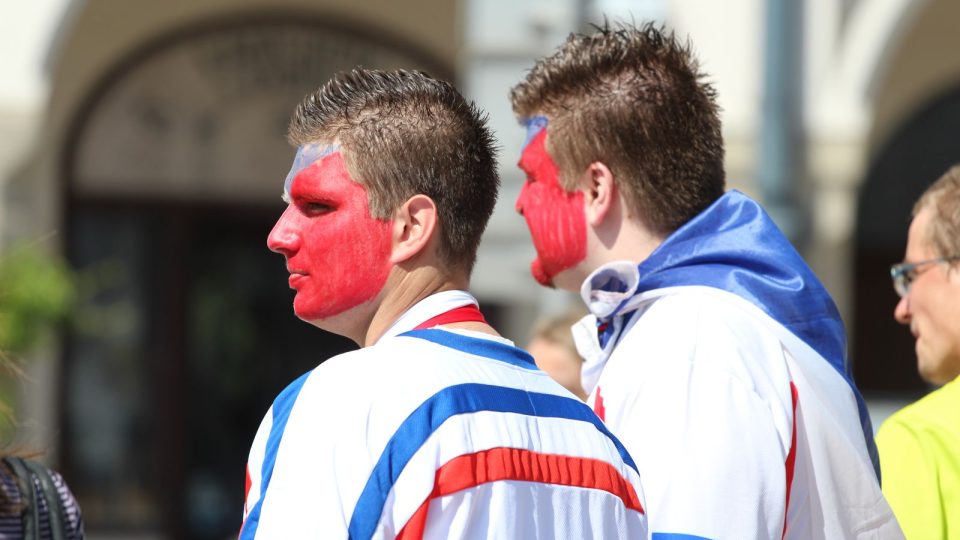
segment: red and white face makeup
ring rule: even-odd
[[[516,209],[526,220],[538,256],[531,265],[532,276],[543,286],[553,286],[553,280],[560,272],[572,268],[585,259],[587,250],[587,234],[583,195],[581,191],[568,192],[559,184],[559,169],[548,153],[545,146],[547,133],[547,117],[538,116],[528,119],[525,123],[528,129],[527,142],[522,152],[518,165],[526,174],[526,181],[516,202]]]
[[[297,290],[293,308],[298,317],[307,321],[321,321],[357,306],[375,297],[382,289],[390,272],[391,234],[392,221],[373,218],[369,211],[366,188],[350,177],[338,146],[305,145],[299,149],[285,186],[284,199],[289,203],[268,237],[268,248],[286,257],[290,288]]]

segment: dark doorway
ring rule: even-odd
[[[154,532],[170,538],[226,538],[236,534],[240,524],[247,453],[254,434],[273,398],[291,381],[329,357],[355,347],[351,342],[311,327],[295,318],[283,258],[265,249],[265,237],[282,209],[99,201],[74,204],[67,217],[68,255],[83,279],[80,313],[65,342],[63,468],[83,506],[88,527],[119,532]]]
[[[955,88],[915,115],[902,126],[876,154],[861,192],[858,206],[855,266],[855,319],[853,349],[856,379],[861,389],[868,393],[891,393],[918,396],[927,389],[917,373],[913,339],[908,329],[898,324],[893,318],[893,311],[898,299],[892,288],[888,270],[890,265],[902,261],[913,204],[923,191],[953,165],[960,161],[960,90]]]

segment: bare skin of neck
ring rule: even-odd
[[[435,265],[424,265],[409,269],[401,265],[394,268],[382,294],[382,298],[365,327],[362,340],[354,340],[365,347],[374,344],[399,317],[417,303],[431,295],[448,290],[467,290],[469,283],[466,275],[452,275],[440,271]],[[478,322],[460,322],[444,325],[442,327],[469,330],[497,336],[500,336],[489,324]]]

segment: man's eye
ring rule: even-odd
[[[313,216],[327,214],[335,209],[329,204],[318,202],[309,202],[301,205],[302,210],[305,214]]]

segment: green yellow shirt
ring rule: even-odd
[[[945,539],[960,539],[960,377],[891,416],[881,427],[876,438],[881,460],[882,489],[908,540]]]

